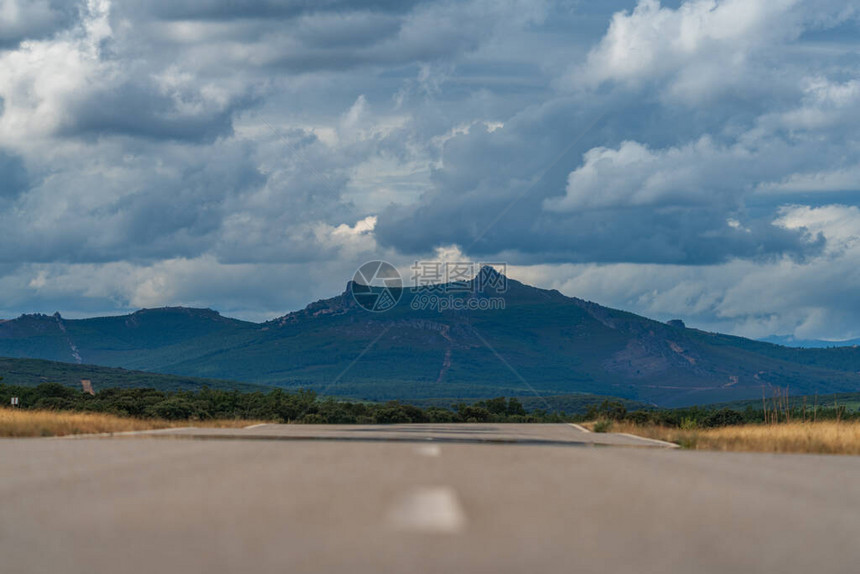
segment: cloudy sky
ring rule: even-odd
[[[508,262],[508,274],[520,280],[660,319],[680,318],[697,327],[755,337],[777,334],[836,340],[860,336],[860,13],[854,0],[557,0],[362,0],[262,0],[249,4],[227,0],[0,0],[0,317],[55,310],[74,318],[165,305],[204,306],[250,320],[265,320],[340,292],[360,263],[381,257],[406,268],[412,260],[438,258]]]

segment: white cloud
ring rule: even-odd
[[[760,122],[761,127],[780,128],[793,131],[809,131],[823,133],[839,133],[843,130],[856,127],[860,121],[860,80],[850,80],[843,82],[819,76],[803,78],[803,95],[799,105],[784,112],[764,116]]]
[[[729,205],[734,202],[718,195],[741,195],[744,191],[744,173],[753,155],[742,147],[722,148],[714,144],[709,138],[705,137],[684,147],[653,151],[638,142],[624,141],[618,149],[594,148],[585,154],[582,166],[569,174],[565,197],[547,200],[545,204],[550,210],[561,211],[635,205],[712,203]]]
[[[797,206],[784,208],[776,224],[791,228],[803,227],[814,233],[824,233],[828,240],[826,254],[809,260],[797,261],[787,258],[756,262],[736,260],[722,264],[706,266],[656,265],[644,264],[511,266],[508,273],[514,278],[559,289],[564,293],[664,320],[681,317],[690,326],[707,330],[729,332],[755,338],[774,334],[791,335],[799,339],[844,340],[860,336],[860,292],[856,287],[860,282],[860,209],[854,206],[829,205],[820,207]]]
[[[689,105],[715,101],[725,97],[757,97],[786,90],[785,69],[803,70],[786,57],[785,47],[800,36],[804,30],[837,25],[852,16],[854,12],[844,1],[815,2],[800,0],[687,0],[675,9],[662,6],[659,0],[640,0],[634,10],[616,13],[604,38],[590,53],[584,66],[577,68],[572,82],[594,87],[606,82],[616,82],[629,87],[656,86],[661,96],[669,101]]]
[[[91,82],[99,71],[98,51],[93,51],[94,42],[88,36],[76,37],[74,33],[66,32],[59,39],[25,42],[20,49],[0,54],[0,96],[4,103],[4,112],[0,119],[0,143],[9,146],[26,146],[29,139],[50,134],[68,120],[69,106],[73,100],[91,89]],[[99,19],[99,14],[90,14],[89,19]]]
[[[757,190],[762,193],[825,192],[854,191],[860,190],[860,165],[849,168],[826,171],[821,171],[810,173],[794,173],[786,177],[781,182],[769,182],[761,184]]]

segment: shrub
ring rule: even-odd
[[[317,413],[308,413],[303,416],[299,421],[300,423],[305,424],[324,424],[328,421],[321,415]]]
[[[698,426],[696,420],[688,417],[683,419],[680,424],[680,429],[685,430],[695,430]]]
[[[75,407],[71,400],[65,398],[54,396],[48,397],[40,398],[34,405],[36,409],[43,410],[71,410]]]
[[[505,397],[498,397],[496,398],[478,402],[475,406],[487,409],[490,413],[498,415],[506,414],[508,406]]]
[[[604,418],[615,421],[623,420],[627,414],[627,410],[623,403],[619,401],[604,400],[601,404],[597,411],[601,418]]]
[[[599,433],[605,433],[609,432],[612,427],[613,423],[612,421],[607,419],[603,419],[596,422],[593,428],[594,432]]]
[[[636,424],[641,425],[647,424],[653,422],[651,414],[647,411],[636,411],[627,415],[626,420],[627,420]]]
[[[145,411],[146,415],[155,418],[160,418],[168,420],[188,420],[194,413],[195,409],[193,403],[184,398],[174,396],[149,407]]]
[[[407,413],[399,406],[385,407],[377,410],[374,416],[375,422],[379,424],[391,424],[408,423],[412,422]]]
[[[456,422],[456,414],[449,410],[436,407],[430,407],[426,411],[430,421],[434,423],[451,423]]]
[[[508,402],[507,413],[510,416],[524,416],[527,414],[523,405],[518,399],[514,398],[510,398]]]
[[[745,423],[745,417],[741,413],[727,408],[723,408],[708,415],[703,422],[703,426],[708,427],[718,427],[735,425],[739,425]]]
[[[477,422],[481,423],[490,421],[491,417],[491,413],[485,408],[474,406],[465,406],[458,411],[459,417],[467,422]]]

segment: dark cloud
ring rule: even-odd
[[[801,230],[786,230],[772,225],[776,206],[751,213],[744,208],[754,183],[811,161],[806,147],[791,148],[783,142],[768,142],[769,151],[747,155],[721,142],[723,135],[701,144],[674,147],[705,128],[725,124],[718,111],[708,117],[692,118],[682,125],[676,108],[664,111],[650,102],[627,102],[628,108],[574,99],[560,99],[522,112],[494,131],[479,127],[445,142],[441,167],[433,172],[433,189],[414,204],[390,207],[380,215],[376,235],[382,244],[412,254],[425,252],[441,245],[457,244],[471,254],[486,256],[503,252],[520,260],[678,263],[699,265],[716,263],[737,257],[769,257],[786,253],[802,258],[821,249],[821,240],[806,236]],[[583,191],[582,204],[558,210],[547,206],[563,197],[569,174],[601,165],[600,179]],[[646,157],[628,163],[612,158],[630,138],[655,142],[657,150],[631,145]],[[653,199],[641,200],[635,195],[646,185],[654,186],[653,177],[666,179],[653,193]],[[605,157],[583,160],[589,150],[606,149]],[[615,186],[621,196],[613,197],[610,186]],[[751,117],[745,128],[755,126]]]
[[[395,13],[407,12],[423,0],[365,0],[361,2],[350,0],[263,0],[252,3],[244,3],[231,0],[149,0],[140,2],[131,2],[128,11],[144,12],[159,18],[169,20],[225,20],[246,19],[293,18],[309,13],[332,12],[372,11]]]
[[[728,225],[725,213],[705,208],[618,208],[560,215],[541,213],[539,209],[521,199],[508,211],[508,203],[464,200],[439,202],[408,210],[393,209],[381,215],[377,235],[382,244],[409,254],[421,254],[441,245],[458,244],[473,256],[489,258],[502,254],[513,263],[524,265],[537,260],[547,263],[618,262],[697,265],[710,265],[736,258],[767,259],[786,253],[801,259],[820,252],[824,245],[824,237],[811,237],[802,230],[788,230],[773,226],[769,220],[743,221],[744,230]]]
[[[154,259],[197,256],[211,249],[225,218],[231,214],[233,206],[243,194],[253,193],[266,185],[266,177],[260,172],[251,147],[246,145],[223,144],[212,147],[182,147],[178,144],[155,159],[149,157],[151,146],[164,144],[149,143],[135,147],[136,155],[111,153],[109,143],[101,148],[106,157],[89,162],[84,173],[65,174],[43,180],[19,201],[19,213],[8,211],[0,213],[0,225],[9,233],[0,252],[1,261],[100,263],[123,260],[150,261]],[[65,205],[64,210],[56,210],[55,203],[60,197]],[[114,171],[107,177],[101,173],[105,166]]]
[[[109,135],[118,135],[159,140],[179,140],[193,142],[212,142],[217,138],[231,135],[233,131],[233,118],[237,112],[252,105],[255,100],[250,96],[239,97],[226,103],[207,101],[200,92],[192,88],[183,94],[174,95],[168,94],[149,83],[131,80],[118,86],[97,90],[86,98],[71,105],[68,119],[58,132],[67,137],[81,136],[85,137]]]
[[[0,51],[15,49],[25,40],[38,40],[49,37],[61,30],[67,29],[75,23],[79,16],[79,8],[76,2],[70,2],[66,0],[6,0],[5,4],[7,8],[0,23]]]
[[[0,200],[5,199],[15,199],[29,189],[30,185],[29,175],[23,161],[19,156],[7,153],[0,149]]]

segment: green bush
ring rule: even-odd
[[[194,404],[186,399],[179,397],[171,397],[147,408],[145,411],[146,416],[171,420],[185,420],[190,419],[195,412]]]
[[[408,415],[400,406],[396,407],[389,407],[383,408],[377,411],[374,417],[376,423],[381,424],[393,424],[408,423],[412,422],[411,418]]]
[[[634,423],[640,425],[648,424],[653,422],[652,416],[650,412],[641,410],[630,413],[626,416],[626,420]]]
[[[627,410],[624,404],[619,401],[604,400],[599,406],[590,406],[587,413],[587,418],[594,419],[605,419],[617,421],[623,420],[627,414]]]
[[[684,418],[681,423],[679,428],[683,430],[695,430],[699,426],[695,419],[691,418]]]
[[[703,421],[702,426],[707,427],[718,427],[745,424],[745,416],[741,413],[727,408],[723,408],[708,415]]]
[[[74,403],[70,399],[58,397],[45,397],[37,400],[34,406],[35,409],[46,410],[74,410]]]
[[[324,424],[328,421],[318,413],[310,413],[304,415],[299,421],[300,423],[305,424]]]
[[[612,421],[607,419],[603,419],[598,421],[594,424],[593,431],[597,433],[605,433],[610,432],[613,425]]]
[[[458,414],[461,420],[472,423],[479,423],[490,422],[492,414],[487,409],[477,406],[464,406],[458,409]]]

